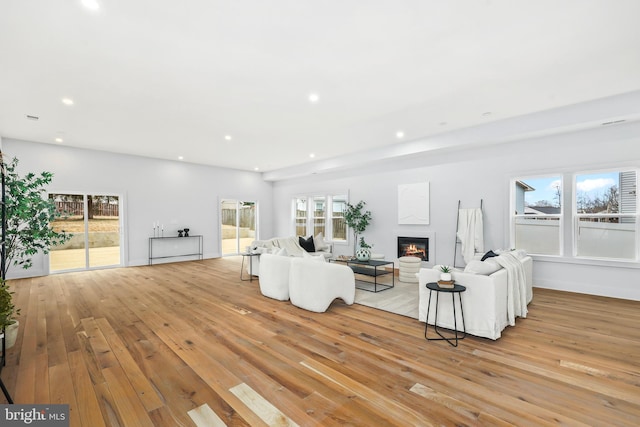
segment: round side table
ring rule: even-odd
[[[455,283],[453,288],[440,287],[436,282],[431,282],[426,284],[427,289],[429,289],[429,300],[425,325],[425,338],[430,341],[433,340],[445,340],[452,346],[457,347],[458,341],[464,339],[466,336],[466,329],[464,321],[464,315],[461,298],[461,294],[466,291],[466,287]],[[445,337],[438,329],[438,306],[440,293],[447,293],[451,294],[454,320],[454,337]],[[440,338],[429,338],[427,334],[428,328],[429,314],[431,303],[431,297],[433,292],[436,292],[436,301],[434,325],[434,330],[439,337]],[[457,293],[462,320],[463,329],[460,331],[457,328],[457,320],[455,302],[455,296]],[[462,332],[462,337],[457,336],[459,332]]]

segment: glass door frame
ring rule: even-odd
[[[47,268],[50,274],[54,274],[78,271],[98,270],[108,268],[116,268],[125,266],[124,262],[126,249],[125,247],[124,206],[125,197],[121,194],[108,192],[89,192],[67,191],[52,191],[47,193],[47,198],[52,195],[64,195],[83,196],[84,249],[85,253],[84,257],[85,261],[83,267],[71,268],[51,271],[50,252],[47,256]],[[116,197],[118,200],[118,237],[119,251],[118,264],[114,264],[95,266],[90,265],[89,227],[88,199],[92,196],[101,196]]]
[[[220,197],[218,203],[219,225],[219,240],[220,254],[222,257],[229,256],[235,256],[240,255],[243,251],[240,244],[241,239],[240,232],[240,203],[253,203],[255,207],[255,215],[254,219],[255,227],[253,240],[258,240],[259,233],[258,228],[259,208],[259,204],[257,200],[246,200],[238,198],[226,197]],[[224,202],[235,202],[236,217],[235,222],[236,231],[235,240],[236,251],[233,253],[223,253],[223,224],[222,207]]]

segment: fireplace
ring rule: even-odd
[[[405,256],[414,256],[419,258],[423,261],[429,261],[429,238],[423,237],[397,237],[397,252],[398,258]]]

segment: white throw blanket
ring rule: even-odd
[[[305,251],[300,245],[296,237],[287,237],[283,238],[276,238],[274,243],[280,248],[285,248],[289,256],[302,256]]]
[[[473,208],[471,209],[459,209],[458,214],[458,229],[457,236],[461,243],[462,256],[467,264],[473,259],[476,252],[484,253],[483,234],[483,223],[482,210],[479,208]]]
[[[509,324],[514,327],[516,317],[521,317],[526,318],[528,310],[527,304],[526,280],[524,267],[521,261],[513,253],[506,252],[494,258],[498,264],[505,268],[507,272],[507,313]]]

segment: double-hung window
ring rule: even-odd
[[[624,169],[608,171],[593,171],[572,173],[558,174],[513,179],[511,187],[511,247],[524,249],[531,254],[620,261],[636,261],[640,260],[638,197],[637,193],[638,175],[637,170]],[[564,202],[570,208],[565,211]],[[564,227],[565,220],[571,226]]]
[[[322,232],[325,239],[331,241],[341,241],[346,242],[347,228],[344,218],[344,212],[346,208],[347,200],[347,195],[339,195],[326,194],[322,195],[297,196],[293,200],[294,211],[293,216],[295,224],[295,232],[297,236],[316,236]]]
[[[638,256],[637,244],[638,240],[637,179],[636,171],[630,170],[618,171],[576,174],[574,178],[574,256],[580,257],[599,258],[623,260],[636,260]]]
[[[517,248],[524,249],[529,253],[552,255],[562,255],[562,232],[563,228],[562,213],[562,177],[558,175],[522,178],[513,181],[512,190],[512,203],[513,207],[512,224],[512,245]]]

